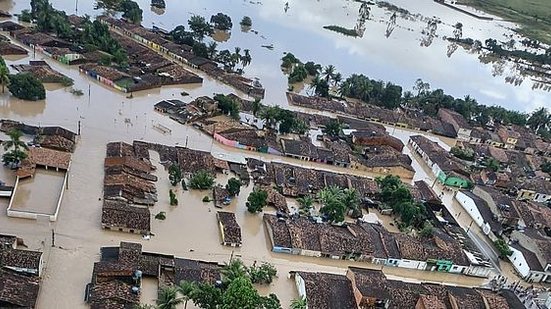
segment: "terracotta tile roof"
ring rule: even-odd
[[[174,261],[175,271],[175,275],[174,280],[176,284],[180,283],[183,280],[196,283],[204,283],[213,284],[217,281],[221,279],[220,272],[222,265],[214,262],[207,262],[195,260],[186,259],[182,258],[175,258]]]
[[[33,270],[37,273],[34,274],[38,275],[42,258],[42,252],[37,251],[14,249],[9,249],[5,250],[0,250],[0,263],[3,267],[12,268],[19,268]]]
[[[132,285],[119,281],[109,281],[96,284],[90,289],[89,302],[92,309],[123,309],[132,308],[139,303],[139,293],[132,293]]]
[[[349,280],[345,276],[323,273],[299,272],[295,274],[301,277],[304,281],[308,306],[310,308],[339,309],[353,309],[357,308],[354,300],[354,296],[352,292],[352,286]]]
[[[30,147],[28,151],[28,159],[31,163],[36,165],[45,166],[67,170],[69,167],[71,160],[71,154],[66,152],[59,151],[45,148]]]
[[[35,306],[39,291],[39,279],[35,277],[24,276],[7,270],[0,270],[0,304],[9,308],[10,307],[35,308]]]
[[[109,200],[104,200],[104,203],[102,211],[102,224],[108,227],[115,229],[121,228],[132,229],[139,231],[150,231],[150,212],[148,208],[137,207],[128,205],[124,202],[113,201]]]
[[[241,229],[235,218],[235,214],[230,212],[222,212],[217,212],[217,217],[221,226],[219,227],[222,229],[223,241],[224,244],[230,244],[239,246],[242,244]]]

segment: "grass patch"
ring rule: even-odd
[[[329,30],[343,34],[347,36],[356,37],[358,37],[358,32],[357,34],[356,30],[343,27],[336,25],[327,25],[329,26],[325,26],[322,28]]]

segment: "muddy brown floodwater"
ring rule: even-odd
[[[347,173],[352,171],[325,165],[307,163],[286,158],[248,152],[222,146],[190,126],[183,126],[153,111],[153,105],[163,99],[179,98],[188,101],[203,95],[211,95],[216,92],[229,93],[233,90],[201,74],[205,79],[203,85],[189,85],[169,87],[134,93],[132,99],[99,84],[80,74],[75,67],[69,67],[53,61],[39,53],[26,57],[6,58],[8,65],[27,62],[33,59],[44,59],[55,69],[75,80],[74,88],[85,92],[79,97],[71,94],[69,88],[48,85],[47,99],[43,101],[27,102],[15,99],[7,93],[0,94],[0,117],[13,119],[36,125],[60,125],[76,132],[80,121],[82,131],[69,173],[69,188],[65,194],[57,222],[39,221],[9,218],[5,215],[7,200],[0,201],[0,232],[18,235],[24,239],[29,249],[44,250],[46,264],[37,308],[86,308],[84,301],[84,289],[91,276],[93,263],[99,260],[100,246],[116,246],[121,241],[142,242],[145,251],[173,254],[177,256],[210,261],[227,262],[232,254],[250,265],[255,261],[269,261],[278,268],[279,276],[271,286],[259,288],[262,293],[276,292],[285,308],[297,294],[294,284],[287,276],[291,270],[320,271],[343,274],[349,265],[379,268],[378,266],[355,262],[303,257],[272,253],[260,215],[250,215],[245,208],[245,201],[253,185],[242,188],[241,194],[225,209],[235,212],[243,233],[243,247],[236,249],[222,247],[213,203],[202,203],[202,197],[211,193],[176,189],[180,205],[173,207],[168,204],[168,191],[170,187],[166,171],[160,166],[158,154],[151,153],[152,160],[157,167],[159,201],[152,209],[152,214],[166,211],[167,219],[163,221],[152,220],[152,230],[155,235],[148,242],[137,235],[102,230],[100,225],[103,170],[106,142],[144,140],[170,145],[183,145],[187,142],[188,147],[212,152],[216,156],[242,158],[246,156]],[[386,267],[383,271],[391,276],[416,281],[446,282],[459,285],[482,285],[486,280],[450,274],[424,272]],[[156,296],[156,281],[145,281],[142,301],[153,303]],[[415,179],[430,179],[426,171],[414,159]],[[13,171],[1,168],[0,177],[9,184],[14,182]],[[253,68],[257,71],[281,73],[272,67],[262,69],[258,64]],[[393,134],[406,141],[408,132],[397,129]],[[169,127],[171,132],[166,134],[154,128],[158,125]],[[33,189],[31,201],[35,199],[34,195],[46,196],[45,191]],[[219,175],[216,182],[223,184],[227,181],[228,175]],[[274,87],[267,92],[283,94],[284,88]],[[55,231],[55,246],[52,247],[51,230]],[[182,90],[190,93],[190,97],[180,97]],[[11,3],[20,9],[21,2]]]

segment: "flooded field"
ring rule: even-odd
[[[159,164],[159,156],[152,152],[152,161],[157,167],[159,201],[152,209],[152,215],[165,210],[166,221],[152,220],[153,237],[148,242],[137,235],[102,230],[100,226],[103,170],[106,142],[144,140],[170,145],[186,145],[190,148],[208,151],[221,158],[231,157],[242,160],[245,156],[347,173],[359,173],[345,169],[234,149],[217,144],[209,137],[189,126],[183,126],[153,111],[153,105],[163,99],[178,98],[183,90],[191,94],[182,100],[190,101],[198,96],[235,92],[230,88],[206,77],[202,86],[194,85],[168,87],[135,93],[132,99],[101,85],[79,73],[77,68],[55,62],[38,53],[27,56],[6,59],[7,65],[25,63],[33,59],[44,59],[56,70],[74,79],[74,88],[84,91],[84,96],[75,96],[66,88],[48,86],[47,100],[27,103],[13,98],[7,93],[0,95],[0,116],[36,125],[60,125],[74,131],[80,126],[82,130],[69,172],[69,188],[65,194],[57,222],[37,221],[5,217],[7,202],[0,202],[0,232],[18,235],[24,239],[29,248],[45,252],[46,267],[37,306],[41,308],[86,308],[83,289],[90,279],[94,262],[99,260],[100,246],[116,246],[121,241],[142,242],[145,251],[173,254],[177,256],[210,261],[227,262],[232,254],[249,265],[256,261],[270,261],[278,268],[278,277],[272,285],[260,289],[263,294],[275,291],[285,308],[298,293],[288,275],[291,270],[320,271],[343,274],[348,266],[381,267],[362,263],[285,255],[272,253],[260,215],[249,214],[245,207],[245,199],[253,188],[252,184],[241,189],[241,194],[225,209],[235,212],[243,233],[243,246],[237,249],[221,246],[214,204],[200,201],[208,192],[176,190],[179,206],[169,206],[168,192],[171,188],[167,173]],[[221,48],[250,48],[253,60],[245,75],[259,77],[267,90],[266,104],[287,105],[285,97],[286,78],[278,69],[283,51],[292,51],[300,58],[327,64],[332,63],[344,74],[361,71],[369,76],[411,85],[419,77],[458,96],[470,93],[484,102],[526,110],[542,104],[547,94],[531,91],[525,86],[514,88],[491,76],[490,70],[471,55],[458,51],[451,60],[445,54],[445,42],[436,38],[431,49],[418,47],[418,29],[423,26],[407,21],[388,40],[381,31],[385,25],[377,21],[388,13],[378,10],[373,13],[379,16],[369,23],[364,39],[351,39],[322,29],[323,25],[339,22],[355,23],[357,2],[349,1],[294,1],[286,13],[281,1],[266,1],[255,4],[243,0],[172,1],[162,15],[149,10],[149,1],[140,0],[146,27],[153,24],[169,29],[185,21],[193,13],[209,16],[220,11],[231,15],[236,25],[245,13],[253,18],[253,28],[260,33],[245,33],[234,29],[229,40],[220,44]],[[462,19],[472,34],[481,37],[503,31],[501,27],[472,20],[424,0],[423,4],[410,9],[431,16],[436,14],[452,23]],[[459,285],[482,285],[486,280],[448,274],[424,272],[385,267],[382,271],[393,276],[433,282],[447,282]],[[0,1],[0,9],[17,12],[29,7],[28,1]],[[44,188],[35,191],[34,186],[32,195],[28,196],[25,205],[39,198],[45,204],[50,204]],[[147,303],[154,300],[156,282],[146,281],[143,298]],[[76,1],[54,0],[53,5],[70,13],[76,10]],[[430,173],[414,159],[415,179],[431,180]],[[78,13],[98,14],[92,9],[93,1],[78,1]],[[0,172],[2,180],[13,183],[13,172],[4,168]],[[408,132],[397,129],[392,133],[407,143]],[[219,175],[217,182],[224,185],[229,175]],[[154,128],[159,125],[170,128],[167,134]],[[426,66],[429,61],[442,63],[442,67]],[[398,53],[400,48],[406,48],[408,58]],[[274,51],[259,46],[267,44],[274,44]],[[458,83],[467,72],[472,79]],[[418,5],[402,1],[395,1],[407,6]],[[55,243],[52,247],[52,229],[55,234]],[[452,145],[453,141],[446,140],[441,143]]]
[[[62,189],[64,185],[65,172],[57,172],[53,170],[37,169],[35,174],[31,177],[19,181],[16,192],[13,198],[13,202],[12,209],[14,210],[34,213],[47,214],[54,214],[59,200]]]

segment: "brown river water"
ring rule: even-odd
[[[205,77],[204,84],[168,87],[135,93],[133,100],[99,84],[79,73],[77,68],[67,66],[45,59],[53,68],[74,79],[74,88],[82,90],[86,94],[77,98],[66,88],[47,85],[47,100],[35,102],[25,102],[12,98],[8,93],[0,94],[0,116],[37,125],[61,125],[76,132],[80,120],[82,131],[69,173],[69,188],[65,194],[57,222],[53,223],[41,219],[37,221],[9,218],[4,214],[8,201],[0,200],[0,232],[22,236],[29,248],[45,251],[46,265],[37,308],[86,308],[83,298],[85,285],[90,280],[93,263],[98,260],[100,246],[115,246],[121,241],[142,242],[145,251],[167,253],[182,257],[223,262],[229,260],[233,249],[221,246],[214,205],[200,201],[206,193],[177,190],[180,206],[169,206],[168,199],[169,184],[167,174],[162,168],[157,169],[159,200],[151,212],[166,211],[167,219],[163,221],[152,220],[152,230],[155,236],[146,241],[137,235],[106,231],[100,228],[103,164],[106,142],[144,140],[171,145],[188,143],[189,148],[211,151],[217,157],[242,159],[246,156],[306,166],[305,162],[223,147],[190,126],[180,125],[153,111],[153,105],[162,99],[179,98],[182,91],[191,93],[183,101],[218,92],[231,93],[231,88]],[[265,1],[256,5],[246,1],[170,1],[163,16],[151,11],[144,1],[138,1],[144,9],[144,24],[149,25],[153,23],[168,28],[185,21],[192,11],[206,16],[221,11],[231,14],[236,26],[244,13],[251,16],[258,35],[234,30],[230,39],[221,46],[239,45],[252,50],[253,62],[246,70],[247,75],[260,77],[267,90],[267,103],[277,103],[285,106],[284,92],[287,88],[285,78],[279,69],[279,59],[284,50],[297,51],[296,56],[324,63],[334,63],[342,73],[351,73],[358,68],[363,68],[369,76],[411,83],[420,75],[442,87],[454,84],[449,91],[459,93],[478,91],[477,80],[484,79],[493,91],[511,96],[510,107],[525,106],[520,92],[537,101],[546,97],[540,93],[511,88],[488,76],[485,68],[466,54],[448,61],[461,70],[476,68],[469,82],[457,84],[457,75],[465,71],[451,73],[450,63],[441,68],[427,67],[422,63],[440,57],[432,49],[411,47],[418,60],[402,68],[405,61],[383,51],[399,43],[399,35],[383,42],[390,44],[371,56],[371,35],[360,39],[345,39],[337,34],[324,31],[320,25],[330,24],[355,12],[356,1],[290,1],[290,10],[285,14],[282,1]],[[242,188],[240,196],[226,209],[235,212],[243,233],[243,246],[233,253],[250,265],[255,261],[270,261],[278,268],[279,276],[270,287],[259,287],[262,293],[274,292],[279,296],[285,309],[297,294],[293,282],[287,277],[290,270],[344,273],[347,266],[381,267],[352,262],[272,254],[260,215],[249,215],[244,206],[246,198],[252,189],[251,185]],[[403,269],[385,268],[387,275],[414,281],[421,280],[473,286],[485,283],[481,279],[438,273],[422,272]],[[428,16],[443,13],[453,19],[465,17],[455,12],[449,12],[424,0]],[[0,9],[16,12],[28,7],[28,1],[0,1]],[[156,283],[147,281],[142,298],[146,302],[154,303]],[[44,55],[31,53],[28,57],[6,58],[8,64],[25,63],[33,59],[43,59]],[[53,0],[55,7],[74,13],[75,1]],[[415,179],[431,180],[422,166],[414,159]],[[79,13],[95,14],[92,1],[79,1]],[[32,196],[49,196],[45,202],[58,193],[33,187]],[[10,170],[0,169],[0,177],[9,184],[13,183],[14,175]],[[389,128],[390,132],[406,142],[410,132]],[[351,171],[325,165],[307,164],[312,167],[343,172]],[[172,131],[166,134],[156,129],[157,124],[167,127]],[[260,47],[261,43],[278,46],[272,51]],[[229,176],[220,174],[217,182],[224,184]],[[51,229],[55,230],[55,248],[51,247]],[[398,29],[405,37],[412,36],[411,31]],[[454,140],[441,140],[442,145],[453,145]],[[152,153],[152,162],[158,165],[158,155]],[[384,69],[395,60],[400,63],[391,65],[392,69]],[[380,26],[374,21],[372,25],[375,29]],[[442,76],[443,80],[437,83],[437,76]],[[477,21],[475,28],[484,26]],[[385,14],[375,9],[376,14]]]

